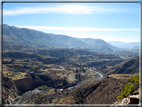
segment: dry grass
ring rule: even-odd
[[[118,79],[129,79],[135,75],[133,74],[113,74],[111,75],[108,76],[111,77]]]
[[[3,65],[3,76],[7,76],[11,78],[14,80],[16,80],[21,79],[25,77],[26,73],[20,72],[13,72],[7,69],[9,68],[5,66],[7,65]],[[7,74],[8,74],[9,75],[7,75]]]
[[[76,101],[74,101],[74,97],[72,96],[68,96],[70,97],[63,98],[56,104],[72,104]]]

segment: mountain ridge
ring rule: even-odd
[[[32,29],[24,28],[19,28],[14,26],[10,26],[6,24],[4,24],[3,27],[3,44],[6,45],[36,45],[40,46],[43,45],[49,47],[66,48],[83,48],[90,49],[96,51],[110,53],[112,53],[114,50],[113,46],[112,46],[108,43],[103,40],[99,39],[91,39],[91,41],[83,40],[78,38],[71,37],[66,35],[58,34],[46,33],[39,31],[37,31]]]
[[[85,38],[79,38],[71,37],[67,35],[59,34],[47,33],[40,31],[39,31],[32,29],[25,28],[21,28],[14,26],[10,26],[6,24],[4,24],[3,27],[3,45],[4,49],[6,48],[10,49],[12,48],[18,50],[18,49],[27,48],[34,48],[32,49],[41,48],[46,48],[53,49],[58,48],[63,49],[61,48],[79,49],[85,49],[94,51],[98,52],[109,53],[119,55],[125,55],[126,52],[133,55],[129,55],[132,56],[136,56],[136,55],[139,51],[139,46],[131,45],[134,44],[139,44],[137,43],[132,43],[129,47],[128,45],[129,49],[122,49],[125,48],[126,46],[124,45],[125,46],[118,47],[114,45],[113,45],[109,42],[107,42],[101,39]],[[120,47],[124,47],[122,48]],[[125,50],[125,54],[124,52]]]

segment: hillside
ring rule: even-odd
[[[25,28],[19,28],[14,26],[10,26],[5,24],[3,26],[3,41],[4,45],[10,44],[13,45],[22,45],[26,44],[27,45],[40,45],[49,43],[48,44],[48,45],[53,46],[55,46],[52,44],[56,44],[57,41],[54,41],[54,38],[48,34],[38,31]]]
[[[67,97],[63,99],[62,99],[57,103],[60,104],[70,103],[81,104],[110,104],[114,103],[117,99],[117,97],[120,93],[121,89],[120,85],[125,83],[127,79],[118,79],[110,77],[105,77],[104,79],[97,81],[84,85],[83,86],[76,89],[69,93],[72,93]]]
[[[14,49],[18,49],[30,47],[31,48],[39,47],[54,48],[80,48],[89,49],[100,52],[112,53],[114,50],[114,46],[112,46],[108,43],[100,39],[80,39],[72,37],[66,36],[68,35],[54,34],[50,33],[46,33],[39,31],[34,30],[25,28],[19,28],[14,26],[10,26],[6,24],[4,24],[3,27],[3,45],[4,49],[8,49],[7,48],[11,49],[11,46]]]
[[[110,104],[114,103],[117,99],[117,97],[120,93],[121,89],[120,85],[125,83],[127,79],[117,79],[110,77],[105,77],[104,79],[97,81],[92,82],[79,87],[74,89],[69,92],[68,93],[65,98],[60,99],[58,103],[56,104]],[[129,75],[128,78],[130,78]]]
[[[117,74],[123,74],[121,73],[126,74],[140,73],[139,72],[139,58],[137,57],[138,58],[133,57],[135,58],[131,58],[129,59],[124,61],[112,68],[113,72],[110,73],[113,74],[111,73]]]
[[[104,52],[105,50],[106,52],[109,51],[111,53],[115,51],[117,48],[118,50],[118,48],[101,39],[95,39],[89,38],[85,38],[80,40],[82,40],[82,41],[90,45],[91,48],[92,46],[92,49],[99,51],[100,51],[105,48]]]
[[[139,73],[139,57],[132,57],[134,58],[130,58],[126,60],[125,60],[119,64],[116,65],[112,67],[111,68],[106,66],[105,64],[100,67],[97,68],[97,70],[99,70],[103,72],[103,73],[108,75],[109,74],[130,74]]]
[[[14,81],[12,79],[5,77],[1,78],[3,79],[2,82],[3,82],[2,85],[2,104],[11,104],[13,100],[17,97],[18,97],[18,95],[22,93],[15,85]]]
[[[65,80],[61,79],[52,79],[50,75],[45,75],[29,74],[31,75],[22,79],[17,80],[13,80],[10,78],[3,76],[2,91],[3,89],[2,99],[2,103],[5,104],[11,104],[15,98],[16,99],[19,95],[21,95],[26,92],[43,85],[47,85],[49,87],[55,88],[59,85],[57,84],[62,84],[64,85],[60,86],[61,88],[62,86],[66,87],[72,86],[72,84],[68,83],[64,84],[65,83]]]

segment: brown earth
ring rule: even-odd
[[[121,89],[123,87],[119,86],[122,84],[126,84],[124,83],[128,80],[126,79],[118,79],[111,77],[105,77],[104,79],[89,83],[80,87],[76,89],[72,90],[68,96],[62,99],[57,103],[60,104],[67,104],[65,103],[69,104],[73,103],[74,104],[113,104],[116,100],[117,102],[117,96],[120,95]]]

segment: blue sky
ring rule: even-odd
[[[140,4],[138,3],[3,3],[3,24],[7,24],[11,26],[15,26],[28,28],[33,29],[47,33],[62,34],[63,34],[74,37],[81,38],[94,38],[94,39],[98,38],[102,39],[106,41],[111,41],[132,42],[136,42],[140,41],[140,31],[139,33],[140,21],[139,10]]]

